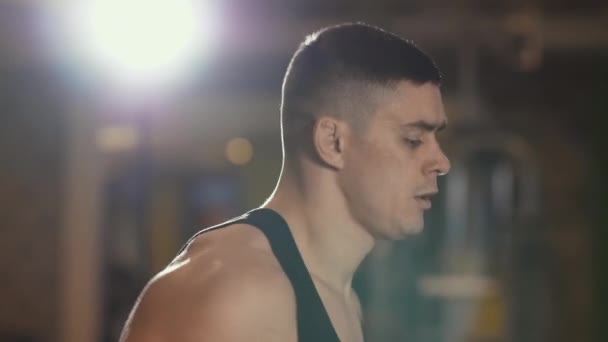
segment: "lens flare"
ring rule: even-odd
[[[70,12],[73,42],[85,59],[110,72],[117,78],[130,82],[144,83],[168,80],[186,72],[193,63],[202,56],[202,50],[206,49],[213,35],[214,21],[218,19],[211,10],[208,2],[203,1],[195,2],[191,0],[90,0],[73,5]]]

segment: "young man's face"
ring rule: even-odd
[[[360,133],[353,133],[346,156],[346,161],[341,177],[341,183],[354,217],[377,238],[399,239],[410,233],[420,232],[424,224],[423,213],[428,209],[429,201],[417,197],[438,191],[437,177],[448,172],[451,165],[439,145],[435,131],[448,124],[439,88],[430,82],[419,85],[405,80],[397,85],[395,90],[388,90],[382,95],[375,113],[369,120],[367,128]]]

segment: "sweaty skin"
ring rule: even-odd
[[[317,159],[302,155],[284,164],[276,189],[264,206],[275,210],[286,220],[340,340],[351,342],[363,341],[360,304],[351,285],[354,273],[377,239],[399,239],[420,231],[423,226],[423,213],[428,203],[418,196],[437,192],[437,177],[446,174],[451,166],[440,147],[435,133],[448,124],[439,88],[431,83],[418,84],[404,81],[382,93],[377,109],[362,132],[353,129],[347,122],[330,115],[318,117],[311,136]],[[200,342],[215,341],[238,342],[247,341],[284,342],[297,341],[296,303],[293,288],[274,255],[266,238],[258,229],[244,224],[236,224],[201,235],[163,271],[152,279],[142,293],[129,318],[121,337],[120,342]]]

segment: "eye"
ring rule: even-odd
[[[406,137],[405,141],[410,147],[414,148],[418,147],[422,144],[422,140],[408,139]]]

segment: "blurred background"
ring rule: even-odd
[[[113,0],[93,1],[1,0],[0,15],[0,341],[48,342],[116,341],[127,314],[146,281],[169,262],[188,237],[201,228],[219,222],[260,205],[273,190],[280,168],[279,103],[282,77],[293,51],[305,35],[323,26],[346,21],[366,21],[412,39],[435,59],[444,76],[443,93],[450,124],[442,143],[452,162],[452,172],[440,182],[440,196],[427,216],[424,233],[397,243],[380,242],[364,263],[354,282],[363,302],[367,341],[608,341],[608,254],[602,244],[608,240],[607,134],[608,96],[608,2],[585,0],[457,0],[380,0],[372,1],[274,0],[174,1]]]

